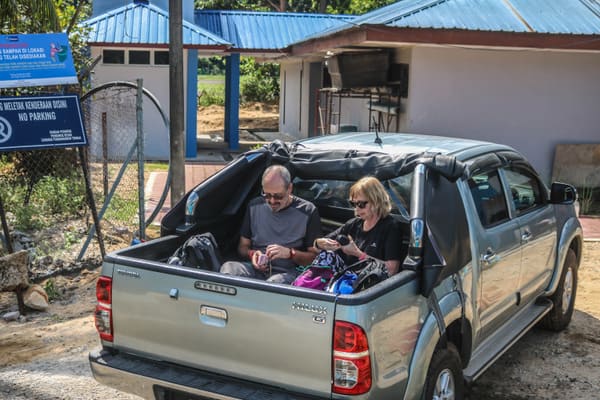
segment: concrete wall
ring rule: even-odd
[[[413,49],[410,68],[409,89],[409,100],[407,104],[407,131],[495,141],[513,146],[529,159],[546,180],[550,179],[555,146],[560,143],[600,143],[600,54],[537,51],[481,50],[454,48],[432,48],[421,47]]]
[[[96,66],[92,75],[92,86],[96,87],[103,83],[115,81],[127,81],[135,83],[138,78],[143,78],[143,86],[155,96],[159,102],[164,113],[168,119],[169,111],[169,65],[155,65],[127,65],[127,48],[122,49],[126,55],[125,64],[105,64],[101,63]],[[168,127],[164,123],[157,109],[148,99],[144,99],[143,108],[144,118],[143,122],[145,139],[145,153],[147,159],[168,160],[170,153],[168,134]],[[126,132],[127,137],[134,138],[136,133],[136,118],[135,113],[127,118],[120,117],[123,122],[117,128],[121,131]],[[118,158],[127,153],[129,147],[116,144],[111,150],[114,156]],[[187,91],[186,81],[187,71],[187,51],[184,50],[184,90]],[[92,47],[92,57],[96,58],[101,53],[103,48]],[[90,143],[90,149],[93,155],[100,151],[97,144]],[[97,126],[93,125],[97,128],[87,134],[93,142],[93,135],[98,135]],[[136,48],[134,50],[148,50],[153,51],[152,49]],[[98,125],[98,120],[93,122]],[[163,52],[167,49],[159,49]],[[121,139],[121,143],[126,142]],[[126,127],[122,126],[127,123]]]
[[[295,63],[282,63],[280,67],[280,84],[279,131],[288,134],[294,138],[306,137],[301,135],[301,113],[302,107],[307,108],[308,104],[301,105],[302,93],[302,72],[303,62],[297,62]]]

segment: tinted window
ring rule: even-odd
[[[543,196],[542,186],[534,174],[524,169],[514,169],[513,168],[504,170],[505,176],[511,191],[512,200],[517,214],[518,215],[522,214],[530,210],[537,208],[545,203],[545,196]]]
[[[103,55],[102,59],[104,64],[124,64],[124,51],[122,50],[103,50]]]
[[[129,64],[135,64],[146,65],[150,64],[150,52],[148,51],[129,51]]]
[[[294,181],[294,194],[312,202],[318,206],[336,207],[352,209],[348,202],[350,188],[354,183],[354,181],[323,180],[304,180],[297,178]],[[408,218],[410,208],[410,197],[413,173],[382,182],[387,191],[390,196],[392,203],[392,213],[403,215]]]
[[[469,181],[469,187],[482,225],[486,227],[494,225],[509,219],[508,209],[505,198],[504,192],[497,171],[492,171],[485,173],[481,173],[472,177]]]
[[[169,65],[169,52],[167,51],[155,51],[154,54],[154,64],[157,65]]]

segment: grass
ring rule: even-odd
[[[198,77],[197,75],[199,84],[205,83],[206,84],[214,84],[211,82],[216,81],[220,81],[224,86],[225,79],[225,75],[200,75],[199,73]]]
[[[168,171],[169,164],[166,162],[147,162],[144,164],[144,168],[145,172],[159,172]]]
[[[198,106],[209,106],[214,104],[219,105],[224,105],[225,83],[225,75],[198,75]]]

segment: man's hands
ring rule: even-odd
[[[269,269],[269,262],[276,259],[287,259],[291,258],[291,250],[290,248],[275,244],[267,246],[265,253],[259,250],[251,250],[251,255],[250,259],[254,268],[260,271],[265,272]]]
[[[251,262],[253,266],[255,269],[263,272],[267,272],[269,269],[269,263],[270,261],[267,255],[263,253],[259,250],[252,250],[251,257]]]

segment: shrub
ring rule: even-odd
[[[224,92],[218,88],[207,88],[202,90],[198,96],[198,105],[206,107],[206,106],[215,105],[224,106],[225,103]]]
[[[275,104],[279,101],[279,64],[265,63],[259,64],[253,59],[248,58],[241,60],[240,66],[241,80],[241,102],[261,102]]]

